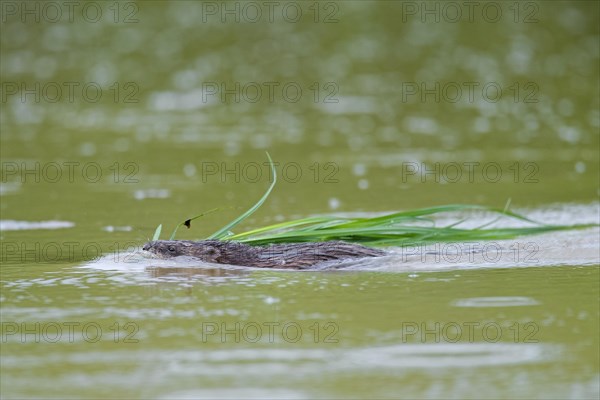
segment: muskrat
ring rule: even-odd
[[[381,250],[341,241],[333,241],[281,244],[274,244],[266,246],[253,246],[238,242],[214,240],[193,241],[181,240],[169,241],[160,240],[148,242],[144,245],[143,250],[149,251],[163,258],[168,258],[180,256],[190,256],[207,262],[264,268],[283,268],[304,269],[326,261],[356,258],[384,256],[385,252]]]

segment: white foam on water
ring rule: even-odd
[[[53,220],[45,221],[29,221],[7,220],[0,220],[0,231],[32,230],[49,229],[57,229],[70,228],[75,226],[74,222]]]
[[[504,296],[502,297],[478,297],[458,299],[453,302],[454,307],[472,307],[476,308],[499,307],[509,307],[528,306],[539,305],[540,303],[536,300],[530,297],[514,296]]]

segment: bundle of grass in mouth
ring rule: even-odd
[[[597,225],[543,225],[508,210],[508,205],[503,209],[472,205],[446,205],[399,212],[368,218],[355,218],[332,216],[318,216],[284,222],[237,234],[230,230],[256,211],[269,196],[277,181],[276,172],[271,158],[267,152],[272,171],[273,181],[267,191],[255,205],[237,218],[204,240],[198,241],[175,240],[175,235],[181,224],[190,227],[192,221],[216,210],[210,210],[178,224],[169,240],[159,240],[162,224],[157,227],[152,241],[142,248],[162,258],[189,256],[206,262],[265,268],[285,268],[300,269],[309,268],[324,262],[358,258],[383,256],[387,253],[380,247],[393,246],[416,246],[439,242],[462,242],[482,240],[499,240],[551,231],[586,228]],[[491,212],[499,217],[508,217],[528,223],[527,227],[488,227],[496,220],[476,228],[458,228],[464,219],[443,227],[436,226],[433,217],[442,213],[453,212],[463,213],[469,211]]]

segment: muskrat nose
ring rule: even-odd
[[[147,251],[151,248],[152,244],[152,242],[150,242],[146,243],[143,247],[143,250]]]

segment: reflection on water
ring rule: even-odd
[[[58,378],[71,386],[86,390],[93,389],[102,391],[102,382],[109,378],[114,388],[129,394],[132,385],[144,386],[143,393],[166,394],[181,393],[174,382],[189,382],[195,381],[213,382],[189,391],[195,395],[212,396],[260,387],[259,393],[269,397],[279,393],[305,397],[314,392],[314,388],[298,385],[304,379],[309,379],[322,386],[319,377],[325,374],[329,381],[341,381],[364,374],[372,379],[383,380],[394,379],[413,390],[410,380],[425,372],[430,379],[439,378],[452,396],[453,390],[475,396],[475,391],[460,389],[461,383],[468,376],[479,379],[486,376],[485,369],[512,366],[533,380],[539,379],[529,366],[555,362],[562,352],[556,346],[513,344],[434,344],[430,345],[402,345],[382,347],[346,348],[335,350],[248,348],[205,351],[191,348],[185,351],[169,350],[81,352],[66,356],[56,352],[49,352],[43,358],[44,363],[51,364],[59,363],[68,369],[86,370],[98,367],[109,371],[118,366],[117,371],[110,373],[93,372],[85,375],[58,373]],[[5,364],[25,375],[11,377],[16,387],[24,387],[26,377],[32,377],[40,368],[40,357],[6,357]],[[51,382],[41,380],[36,387],[49,393],[61,393]],[[505,377],[507,386],[522,391],[526,386],[516,377]],[[387,397],[395,394],[388,389],[371,387],[373,393]],[[226,381],[231,389],[225,391],[217,385]],[[394,390],[400,389],[398,384],[391,384]],[[285,386],[276,384],[282,381],[288,382]],[[155,376],[153,380],[147,380],[147,376]],[[333,394],[326,389],[324,393]]]
[[[514,297],[488,297],[472,298],[458,299],[453,303],[457,307],[498,307],[531,306],[540,304],[537,300],[526,297],[512,296]]]
[[[171,278],[175,281],[180,280],[180,278],[184,278],[194,280],[199,280],[193,278],[200,278],[200,280],[205,280],[202,278],[218,278],[234,276],[242,276],[250,273],[241,269],[209,268],[162,267],[148,267],[146,270],[152,278],[165,278],[164,280]]]
[[[74,226],[74,222],[64,221],[26,221],[4,220],[0,220],[0,231],[19,230],[30,230],[49,229],[53,229],[70,228]]]
[[[374,372],[393,375],[417,368],[429,369],[472,368],[510,364],[521,364],[551,362],[560,356],[560,350],[550,346],[517,344],[474,344],[427,344],[356,348],[346,348],[330,351],[318,349],[291,349],[245,348],[225,350],[197,351],[170,351],[168,356],[170,360],[172,374],[191,374],[202,377],[241,374],[246,379],[261,379],[270,380],[290,373],[284,366],[288,361],[293,360],[296,366],[303,374],[318,375],[326,371],[332,374],[368,368]],[[159,351],[145,351],[137,354],[116,352],[86,353],[74,354],[66,357],[66,363],[79,365],[92,364],[98,362],[107,364],[123,362],[133,356],[136,363],[154,365],[159,365],[160,360],[164,360],[166,355]],[[36,368],[39,361],[34,357],[24,357],[20,359],[7,357],[5,361],[8,365],[24,369]],[[63,357],[57,353],[45,355],[45,361],[50,363]],[[201,370],[196,367],[202,365]]]

